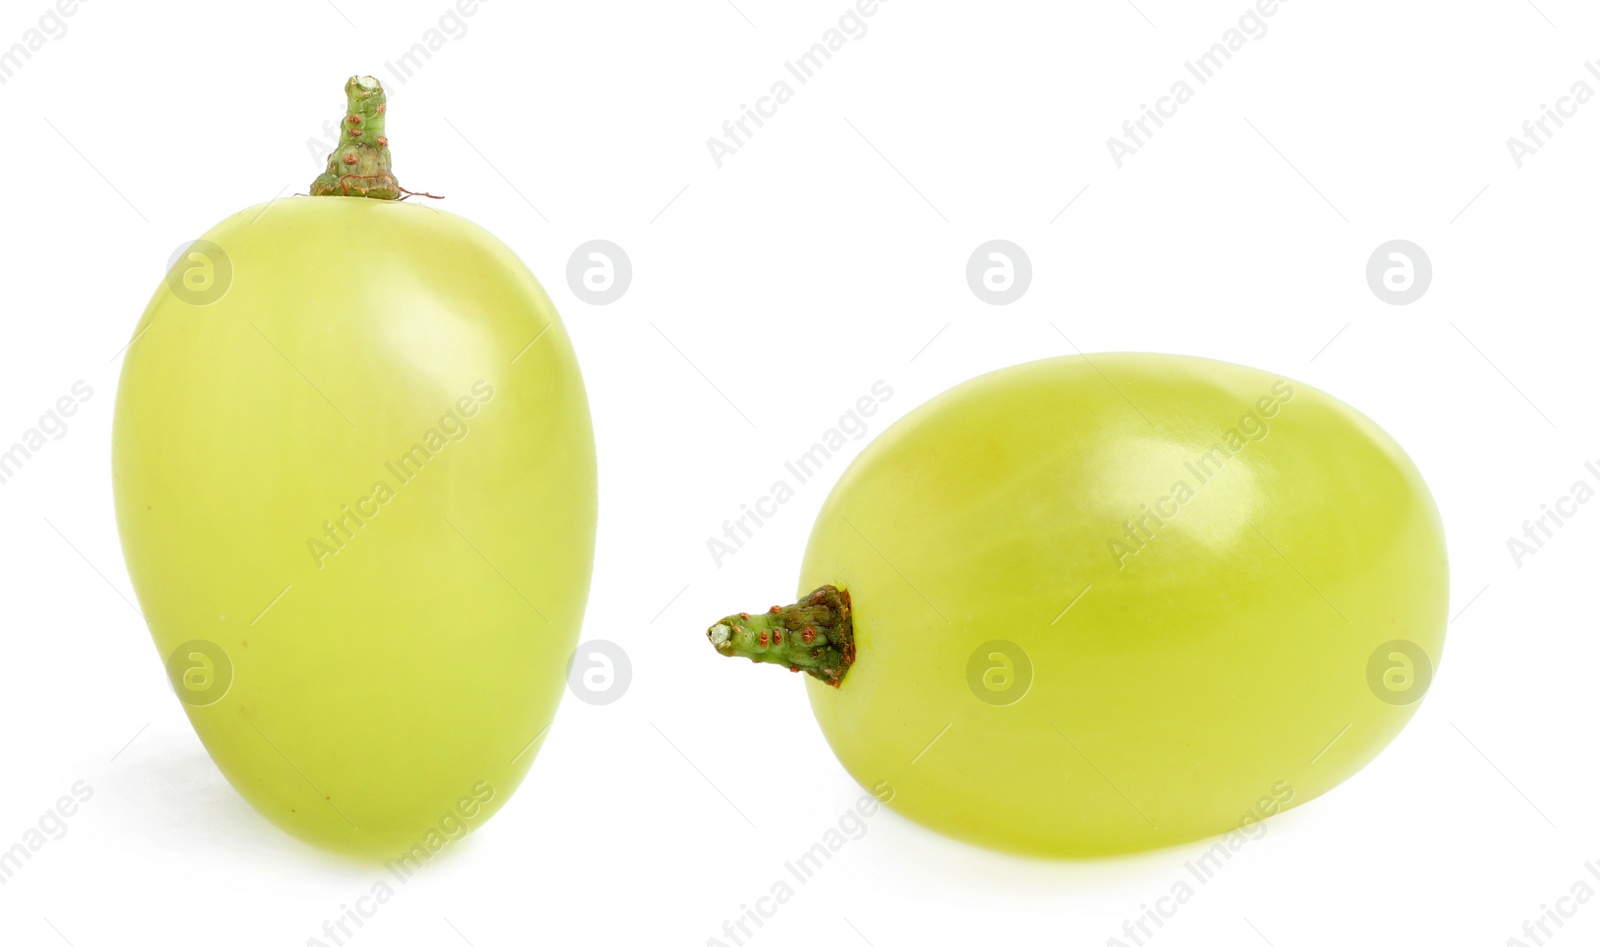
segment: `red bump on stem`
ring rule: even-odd
[[[719,653],[728,656],[742,656],[760,663],[771,663],[802,671],[830,686],[838,687],[855,659],[849,592],[830,585],[820,587],[790,606],[777,606],[755,617],[746,611],[731,615],[707,629],[707,637]]]

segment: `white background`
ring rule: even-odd
[[[878,379],[895,389],[872,434],[941,390],[987,370],[1077,349],[1186,352],[1257,366],[1313,384],[1357,406],[1404,444],[1433,488],[1447,527],[1453,577],[1450,641],[1432,691],[1408,729],[1366,770],[1328,795],[1276,819],[1158,932],[1153,944],[1502,944],[1576,883],[1600,854],[1594,763],[1597,502],[1518,568],[1505,543],[1597,462],[1594,270],[1600,104],[1585,105],[1519,170],[1505,141],[1587,74],[1600,14],[1574,0],[1288,3],[1119,171],[1105,144],[1246,12],[1246,0],[950,3],[892,0],[720,170],[705,145],[847,10],[846,0],[693,0],[591,4],[489,2],[405,84],[384,68],[440,21],[447,0],[89,3],[0,88],[5,206],[0,215],[0,442],[11,443],[80,378],[95,391],[68,428],[1,488],[0,847],[9,847],[78,779],[94,798],[0,892],[0,941],[11,944],[303,945],[374,883],[379,872],[305,847],[259,819],[216,773],[167,687],[120,560],[107,457],[120,351],[175,249],[237,209],[306,188],[322,164],[306,146],[340,110],[344,78],[360,70],[386,81],[399,179],[499,235],[539,274],[568,324],[590,389],[600,455],[601,532],[584,638],[616,641],[632,658],[632,689],[607,707],[567,699],[526,783],[495,821],[427,866],[350,941],[374,945],[691,944],[715,938],[860,796],[813,726],[799,679],[718,659],[702,634],[722,614],[789,599],[812,517],[861,439],[718,568],[705,545]],[[747,944],[1103,944],[1179,879],[1200,845],[1082,863],[1025,860],[961,845],[882,812]],[[993,238],[1013,240],[1032,257],[1034,283],[1015,305],[988,306],[965,283],[967,256]],[[1365,283],[1367,256],[1396,237],[1416,241],[1433,260],[1433,286],[1413,305],[1386,305]],[[596,237],[620,244],[635,268],[627,295],[605,307],[580,300],[563,276],[573,248]],[[25,37],[46,0],[8,0],[0,17],[0,47]],[[1553,942],[1590,944],[1600,933],[1600,906],[1583,905]]]

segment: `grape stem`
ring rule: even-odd
[[[855,659],[851,603],[848,592],[825,584],[788,607],[775,605],[765,612],[754,615],[742,612],[723,619],[708,629],[707,637],[718,652],[726,656],[746,657],[757,663],[773,663],[787,667],[793,672],[804,672],[834,687],[838,687]]]
[[[340,126],[340,140],[334,151],[329,155],[327,169],[315,179],[310,190],[311,196],[353,196],[384,200],[404,200],[414,195],[438,199],[437,195],[410,191],[399,185],[392,171],[392,158],[385,130],[386,96],[379,80],[370,76],[353,76],[346,82],[347,110]]]

